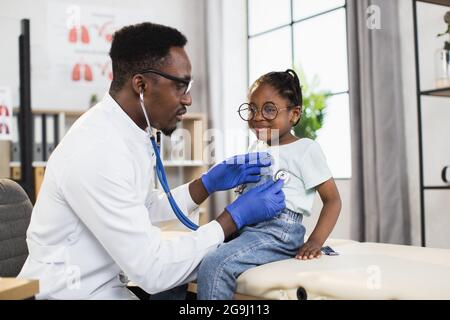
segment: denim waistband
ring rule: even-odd
[[[303,214],[298,212],[293,211],[287,208],[286,207],[283,211],[283,213],[284,213],[290,217],[292,219],[299,222],[302,222],[303,216]]]

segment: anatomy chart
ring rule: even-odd
[[[112,70],[111,63],[108,53],[111,44],[113,32],[119,28],[117,16],[117,10],[106,7],[86,5],[73,5],[65,3],[50,3],[48,7],[48,37],[51,66],[50,74],[51,80],[61,83],[73,85],[106,86],[112,79]]]
[[[12,105],[11,92],[9,87],[0,87],[0,140],[12,140],[12,131],[13,133],[12,124]]]

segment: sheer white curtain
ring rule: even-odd
[[[209,128],[214,129],[214,157],[216,161],[220,161],[230,156],[246,152],[248,139],[247,124],[241,120],[236,112],[240,104],[246,100],[247,84],[247,55],[246,4],[245,0],[206,0],[205,4],[206,42],[208,102]],[[232,192],[218,192],[212,198],[212,213],[219,214],[232,199]]]

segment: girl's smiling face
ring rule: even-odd
[[[261,84],[251,92],[249,104],[256,107],[258,111],[248,123],[250,128],[256,135],[258,139],[263,140],[271,144],[277,144],[277,139],[279,139],[279,144],[286,143],[296,137],[291,134],[292,125],[300,118],[300,108],[291,106],[289,105],[289,101],[281,96],[271,85],[265,84]],[[278,112],[276,118],[272,120],[265,119],[262,115],[262,106],[268,102],[272,103],[278,108]]]

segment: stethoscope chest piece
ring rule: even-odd
[[[278,170],[274,176],[274,180],[276,181],[280,180],[280,179],[284,181],[284,183],[287,183],[290,178],[290,176],[289,172],[283,169],[279,170]]]

